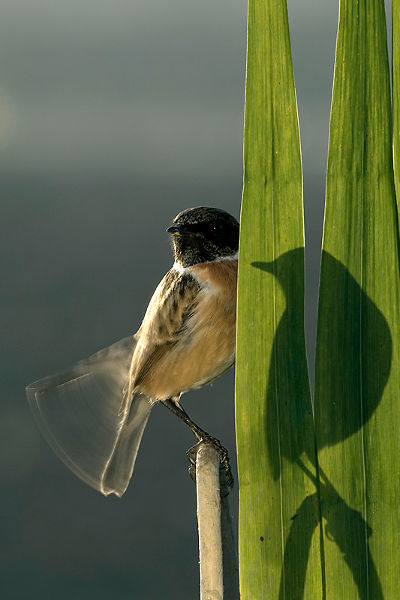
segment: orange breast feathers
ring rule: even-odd
[[[156,401],[173,397],[209,382],[219,376],[233,364],[235,355],[236,315],[237,259],[198,264],[183,270],[197,281],[197,291],[179,336],[172,341],[160,346],[155,350],[154,359],[146,374],[133,391],[142,391]]]

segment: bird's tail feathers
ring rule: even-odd
[[[106,495],[113,493],[120,497],[125,491],[130,481],[135,463],[138,450],[149,416],[152,406],[150,399],[146,396],[141,394],[135,394],[130,405],[128,412],[124,413],[122,423],[112,451],[104,469],[101,480],[101,492]]]
[[[123,414],[118,414],[124,394],[128,388],[130,363],[136,343],[135,336],[130,336],[100,351],[88,358],[79,362],[66,372],[44,378],[29,385],[26,389],[29,402],[38,424],[47,441],[58,456],[73,472],[85,482],[106,495],[113,493],[120,496],[124,493],[131,477],[138,449],[152,406],[151,402],[145,395],[134,395],[130,408]]]

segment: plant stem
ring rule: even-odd
[[[229,493],[230,489],[227,483],[226,469],[220,463],[220,485],[221,507],[221,525],[222,537],[223,559],[223,573],[224,595],[224,600],[240,600],[239,585],[239,574],[236,541],[233,529],[232,519],[229,502]]]
[[[221,506],[219,472],[219,456],[214,446],[201,441],[198,448],[196,458],[197,517],[198,521],[200,566],[200,600],[223,600],[222,538],[221,533]]]

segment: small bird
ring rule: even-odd
[[[138,332],[79,362],[66,372],[39,380],[26,388],[28,398],[39,426],[52,448],[68,467],[84,481],[105,495],[113,493],[120,497],[125,491],[131,478],[139,446],[152,406],[159,401],[187,423],[198,440],[209,440],[216,446],[227,471],[229,467],[226,450],[212,437],[194,423],[180,405],[180,398],[183,393],[209,383],[232,366],[235,358],[236,300],[239,230],[239,222],[221,208],[197,207],[185,210],[177,215],[167,230],[172,236],[175,263],[155,289]]]

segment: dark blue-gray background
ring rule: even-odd
[[[0,583],[3,599],[156,599],[185,600],[198,597],[198,567],[194,485],[187,475],[185,451],[194,441],[185,426],[159,405],[153,411],[139,454],[133,479],[123,499],[105,498],[83,484],[60,463],[38,433],[25,400],[24,386],[31,381],[61,369],[137,329],[153,289],[172,262],[166,228],[177,211],[200,204],[221,207],[239,216],[242,176],[242,141],[245,64],[246,3],[235,0],[169,0],[3,0],[0,21],[1,412],[0,433],[1,502]],[[337,3],[289,0],[290,22],[302,141],[307,248],[306,316],[308,349],[312,359],[314,350],[315,320],[331,86],[337,19]],[[221,438],[234,458],[233,370],[210,387],[186,395],[184,406],[202,426]],[[232,497],[233,513],[237,517],[237,485]]]

